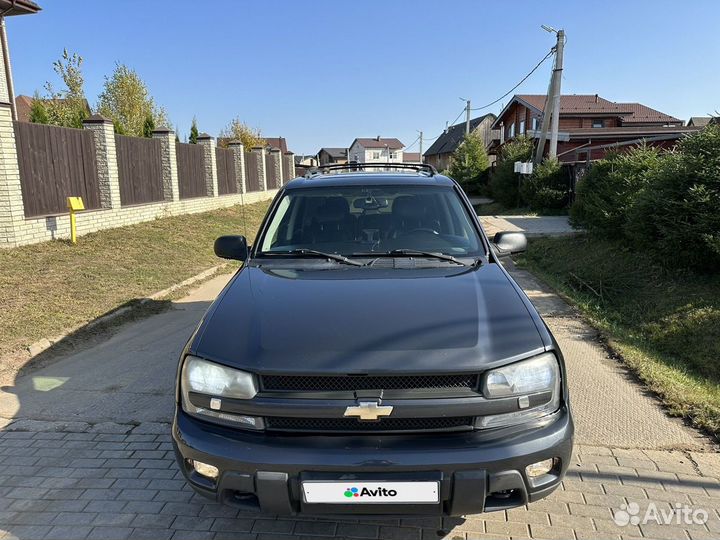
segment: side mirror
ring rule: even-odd
[[[245,261],[247,260],[249,251],[245,236],[233,235],[232,235],[218,237],[214,243],[214,251],[216,255],[221,258],[234,260]]]
[[[497,232],[492,240],[497,250],[497,255],[500,257],[508,256],[515,253],[524,252],[527,248],[527,239],[524,233],[517,232]]]

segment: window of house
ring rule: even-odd
[[[389,159],[396,159],[397,155],[397,152],[393,151],[390,151],[389,157],[391,158]]]
[[[537,130],[538,128],[538,118],[534,117],[531,120],[532,131],[533,130]]]
[[[510,124],[510,125],[508,133],[508,138],[511,139],[515,137],[515,122],[514,122]]]
[[[595,128],[603,128],[604,126],[604,120],[602,119],[593,119],[592,123],[592,127]]]
[[[525,120],[521,120],[520,122],[519,133],[521,135],[525,134]]]
[[[380,159],[380,153],[379,151],[376,151],[372,152],[372,159]]]

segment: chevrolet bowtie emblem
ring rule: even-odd
[[[344,416],[347,417],[356,417],[360,420],[377,420],[385,416],[389,416],[392,412],[394,406],[382,406],[377,402],[359,402],[357,406],[351,406],[347,407]]]

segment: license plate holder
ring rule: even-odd
[[[335,480],[302,480],[301,487],[304,502],[310,504],[350,504],[354,505],[367,504],[424,504],[437,505],[440,501],[440,482],[436,480],[431,480],[351,479]]]

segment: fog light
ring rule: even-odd
[[[214,480],[218,478],[219,474],[219,469],[212,465],[208,464],[195,460],[190,460],[190,462],[196,472],[202,476],[209,478]]]
[[[536,478],[544,475],[550,472],[553,468],[555,464],[555,458],[548,459],[538,462],[531,464],[526,467],[526,473],[528,477],[532,478]]]

